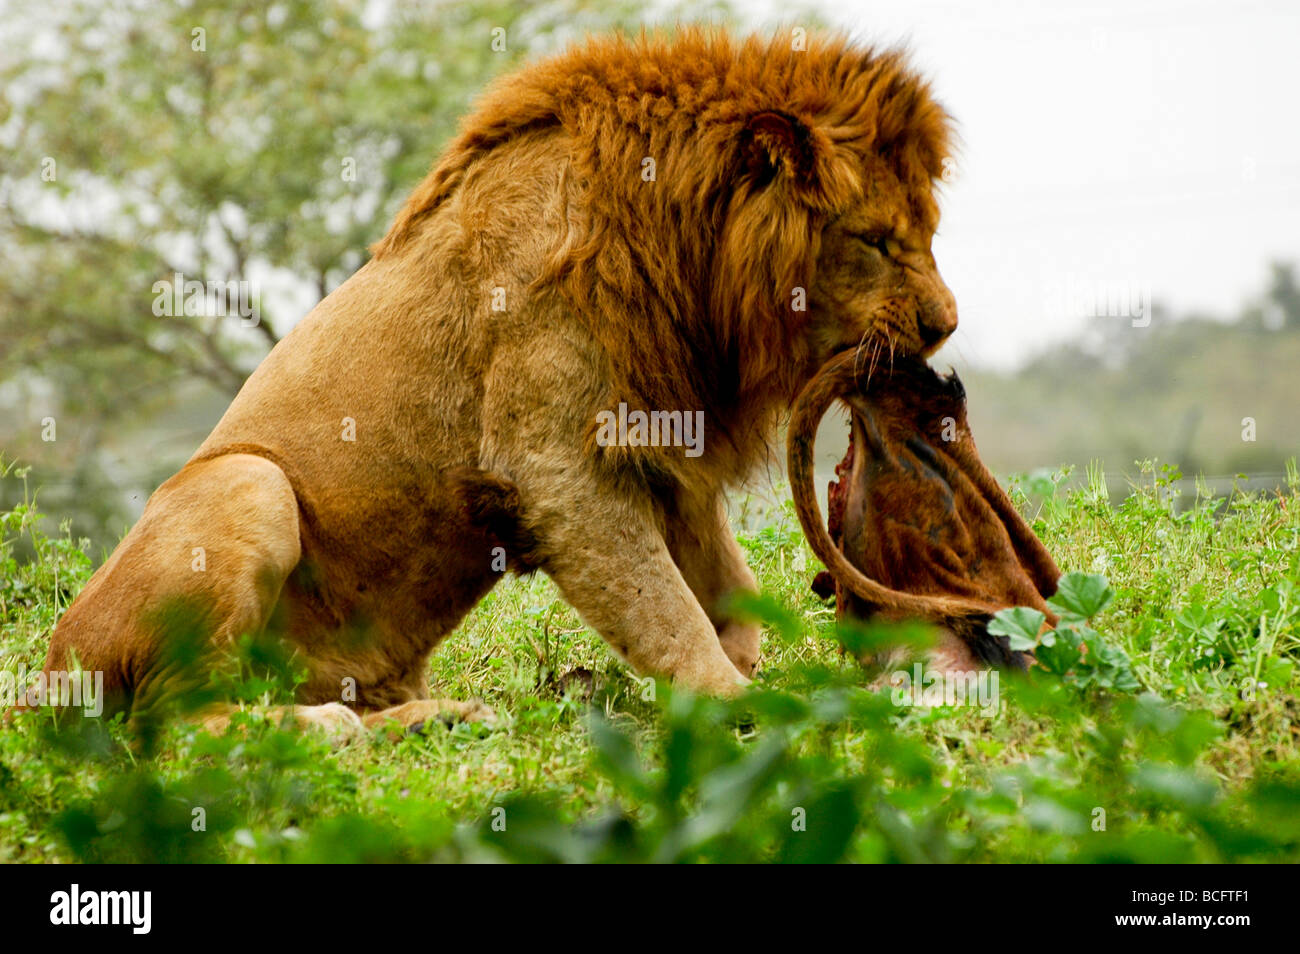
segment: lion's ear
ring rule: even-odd
[[[745,126],[745,141],[748,170],[761,184],[783,175],[805,180],[812,174],[816,159],[812,132],[806,124],[794,117],[774,111],[764,111],[751,117]]]

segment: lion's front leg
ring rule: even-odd
[[[545,555],[543,567],[558,585],[563,596],[615,651],[641,673],[669,678],[694,690],[732,696],[748,682],[724,652],[717,630],[679,569],[649,509],[615,494],[603,495],[589,485],[566,501],[550,497],[561,506],[551,509],[537,528]]]
[[[666,541],[670,551],[684,578],[716,629],[718,639],[728,658],[743,675],[750,676],[756,670],[760,652],[761,626],[733,618],[726,610],[727,599],[739,591],[756,592],[757,583],[730,528],[724,498],[719,495],[704,501],[681,500],[667,521]]]
[[[531,338],[521,336],[500,353],[486,382],[484,405],[484,455],[479,465],[507,475],[519,488],[526,531],[535,541],[537,564],[555,581],[563,597],[612,648],[642,674],[664,677],[695,690],[721,695],[735,695],[747,682],[722,649],[717,630],[670,553],[660,501],[631,470],[622,471],[588,447],[591,410],[610,389],[601,383],[603,358],[595,348],[586,350],[580,335],[538,334]]]

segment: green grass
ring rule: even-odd
[[[1300,861],[1300,709],[1295,698],[1295,661],[1300,654],[1300,481],[1293,467],[1287,496],[1178,499],[1169,491],[1174,472],[1147,464],[1143,483],[1119,506],[1111,506],[1098,471],[1083,489],[1066,493],[1047,480],[1012,489],[1064,570],[1106,577],[1113,592],[1101,612],[1079,613],[1072,632],[1130,666],[1133,678],[1083,678],[1084,664],[1002,681],[1001,709],[897,707],[841,647],[833,612],[807,589],[817,567],[787,504],[774,522],[741,535],[764,596],[750,607],[770,624],[756,689],[734,704],[693,697],[635,679],[578,620],[544,577],[509,581],[496,589],[433,657],[429,678],[434,695],[482,698],[504,718],[500,728],[458,725],[390,741],[383,734],[339,750],[254,717],[220,739],[177,724],[147,751],[119,724],[69,723],[44,712],[0,729],[0,861],[153,860],[298,861],[421,860]],[[40,666],[51,625],[92,569],[73,539],[41,534],[36,509],[25,504],[0,517],[0,666]],[[593,698],[573,690],[580,669],[594,675]]]

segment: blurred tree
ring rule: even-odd
[[[1269,303],[1277,309],[1281,316],[1283,328],[1300,329],[1300,285],[1297,281],[1294,263],[1275,262],[1271,266],[1271,281],[1267,296]]]
[[[32,481],[47,486],[46,506],[63,513],[79,502],[78,529],[97,532],[125,501],[104,495],[125,482],[138,498],[185,458],[257,362],[299,316],[361,265],[407,191],[420,179],[482,84],[524,56],[594,31],[626,25],[637,19],[631,1],[556,0],[540,4],[476,0],[437,3],[363,0],[193,0],[189,2],[70,0],[54,5],[20,3],[0,12],[0,249],[0,409],[0,447],[37,467]],[[173,446],[140,432],[141,421],[180,430]],[[176,276],[206,284],[202,296],[171,290]],[[118,462],[99,453],[115,446]]]
[[[1199,473],[1228,478],[1239,471],[1255,474],[1265,485],[1284,471],[1287,460],[1300,454],[1300,416],[1296,415],[1294,369],[1300,365],[1300,299],[1295,262],[1274,262],[1261,289],[1231,316],[1173,312],[1153,302],[1151,326],[1139,329],[1126,320],[1099,319],[1078,338],[1057,343],[1012,372],[962,368],[970,396],[971,424],[986,462],[998,472],[1024,471],[1070,463],[1081,469],[1091,461],[1102,461],[1113,476],[1133,473],[1135,461],[1151,458],[1177,464],[1189,477]]]

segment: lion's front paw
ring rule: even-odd
[[[396,725],[408,733],[422,733],[432,724],[450,725],[456,722],[472,722],[481,723],[490,728],[496,728],[501,722],[493,709],[478,700],[461,701],[444,699],[416,700],[366,715],[363,722],[368,727]]]

